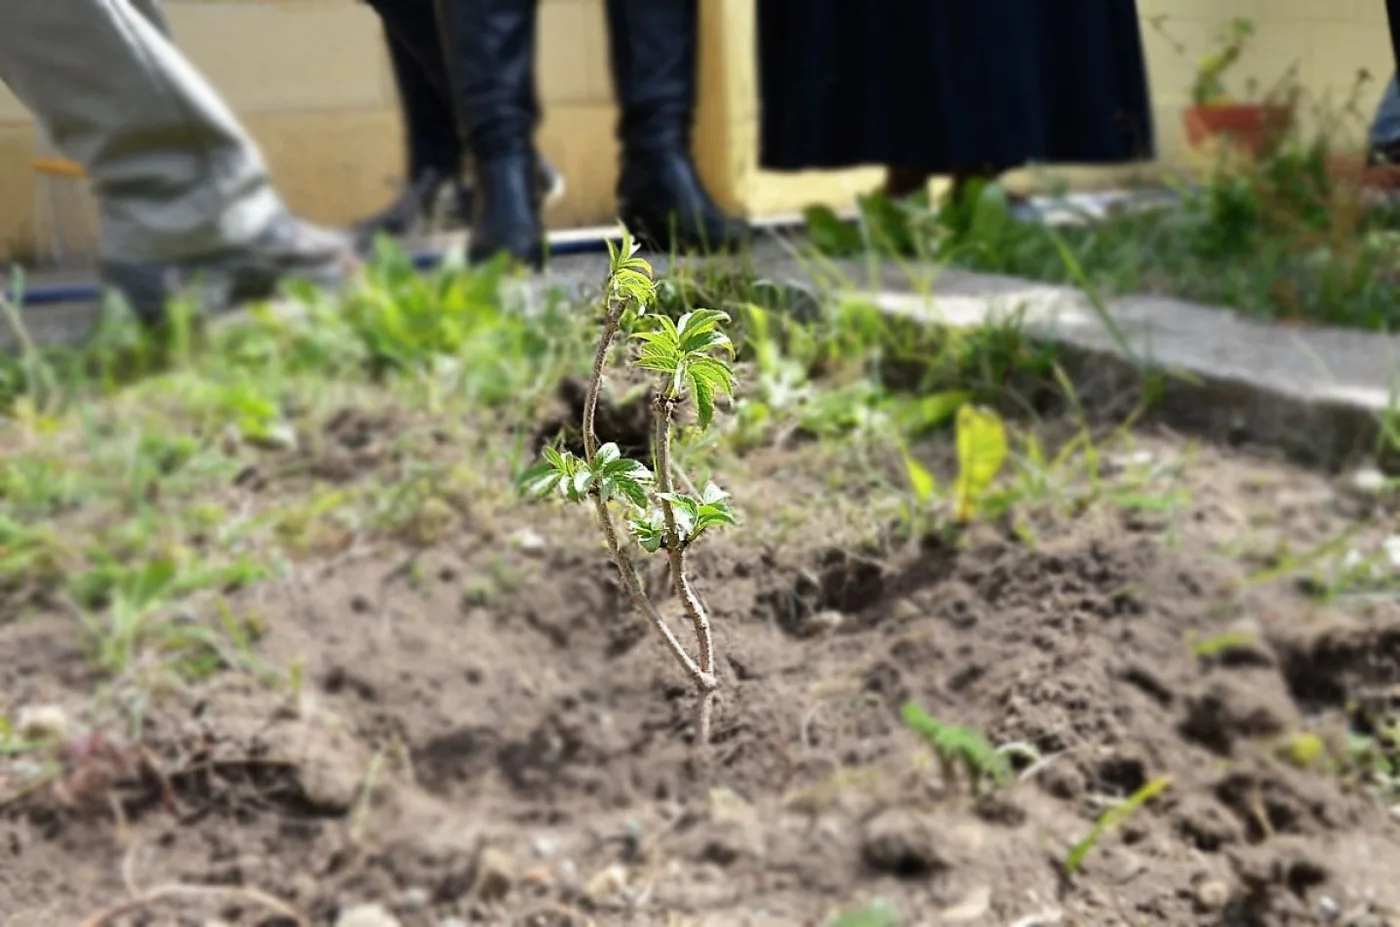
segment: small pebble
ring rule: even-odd
[[[69,716],[63,708],[55,705],[38,705],[19,708],[16,719],[16,729],[22,738],[35,740],[59,739],[67,735],[71,727]]]
[[[1382,492],[1388,484],[1388,479],[1379,469],[1372,467],[1366,467],[1356,471],[1350,476],[1349,487],[1361,495],[1376,495]]]
[[[628,873],[625,867],[618,863],[613,863],[597,873],[588,880],[583,890],[584,897],[593,904],[597,904],[609,898],[622,894],[628,887]]]
[[[539,554],[543,552],[546,546],[546,540],[542,535],[530,529],[522,529],[513,538],[514,544],[525,554]]]
[[[803,636],[810,637],[818,637],[827,635],[837,630],[845,622],[845,616],[840,611],[832,610],[824,610],[811,615],[801,626]]]
[[[1229,901],[1230,895],[1230,888],[1224,881],[1208,878],[1200,881],[1195,887],[1194,896],[1197,909],[1203,913],[1215,912],[1223,909]]]
[[[417,911],[426,907],[432,899],[429,891],[421,887],[411,887],[401,893],[397,906],[404,911]]]
[[[352,907],[344,910],[340,913],[335,922],[335,927],[401,927],[399,920],[380,904],[375,903]]]
[[[502,899],[509,894],[516,880],[515,874],[516,868],[514,860],[507,854],[495,848],[488,847],[482,850],[478,860],[478,870],[474,893],[476,900],[484,902],[490,902]]]
[[[924,610],[908,598],[901,598],[894,603],[891,609],[891,615],[896,621],[903,622],[916,621],[924,616]]]
[[[940,923],[962,923],[978,921],[987,914],[991,906],[991,889],[987,886],[980,886],[959,902],[943,910],[940,914],[939,919]]]

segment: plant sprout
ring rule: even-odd
[[[733,396],[732,343],[719,327],[730,320],[726,313],[698,308],[674,320],[661,314],[646,315],[657,297],[650,263],[636,255],[638,247],[625,228],[620,248],[609,242],[610,270],[603,298],[601,330],[583,412],[582,433],[584,455],[581,459],[565,449],[545,448],[543,461],[526,471],[521,481],[527,494],[537,497],[559,494],[572,503],[591,502],[605,543],[629,597],[660,635],[664,644],[690,678],[696,690],[695,743],[708,743],[717,686],[713,638],[708,614],[686,571],[686,554],[692,544],[708,530],[736,525],[725,491],[710,482],[698,496],[676,491],[672,473],[671,449],[676,409],[687,400],[695,407],[698,428],[707,428],[713,418],[717,393]],[[657,375],[653,401],[652,468],[622,455],[617,443],[600,444],[595,431],[596,410],[611,350],[629,308],[641,324],[631,338],[640,344],[633,366]],[[625,508],[631,535],[645,553],[665,552],[675,593],[692,625],[696,641],[696,656],[689,654],[649,597],[614,521],[613,504]]]

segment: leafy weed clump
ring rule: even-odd
[[[910,702],[904,705],[901,715],[907,726],[925,740],[936,756],[945,782],[952,785],[964,776],[974,797],[981,796],[985,780],[990,779],[995,788],[1002,788],[1010,784],[1013,778],[1011,766],[1005,754],[997,750],[978,732],[970,728],[940,722],[929,715],[918,704]]]

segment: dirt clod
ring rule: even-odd
[[[1230,886],[1224,880],[1208,877],[1204,877],[1195,882],[1193,889],[1193,900],[1197,911],[1201,913],[1213,913],[1223,910],[1229,902],[1231,895]]]
[[[1301,717],[1291,701],[1281,679],[1273,672],[1237,672],[1209,679],[1186,699],[1186,712],[1180,729],[1185,736],[1224,756],[1230,756],[1239,742],[1279,736],[1298,727]]]
[[[518,868],[515,859],[503,851],[493,847],[485,847],[481,852],[477,861],[476,880],[473,889],[473,896],[477,901],[488,903],[499,901],[508,895],[516,883]]]
[[[941,852],[937,826],[920,812],[904,809],[891,809],[881,813],[866,823],[862,839],[861,852],[863,861],[875,871],[903,878],[924,878],[947,870],[950,865]]]

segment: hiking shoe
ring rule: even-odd
[[[227,312],[246,302],[268,299],[275,295],[281,282],[298,278],[329,289],[337,288],[358,264],[348,237],[306,222],[288,213],[275,220],[265,231],[244,246],[214,254],[161,263],[102,261],[99,268],[103,282],[123,295],[138,318],[150,324],[164,320],[167,301],[178,295],[193,295],[202,310],[212,315]]]

